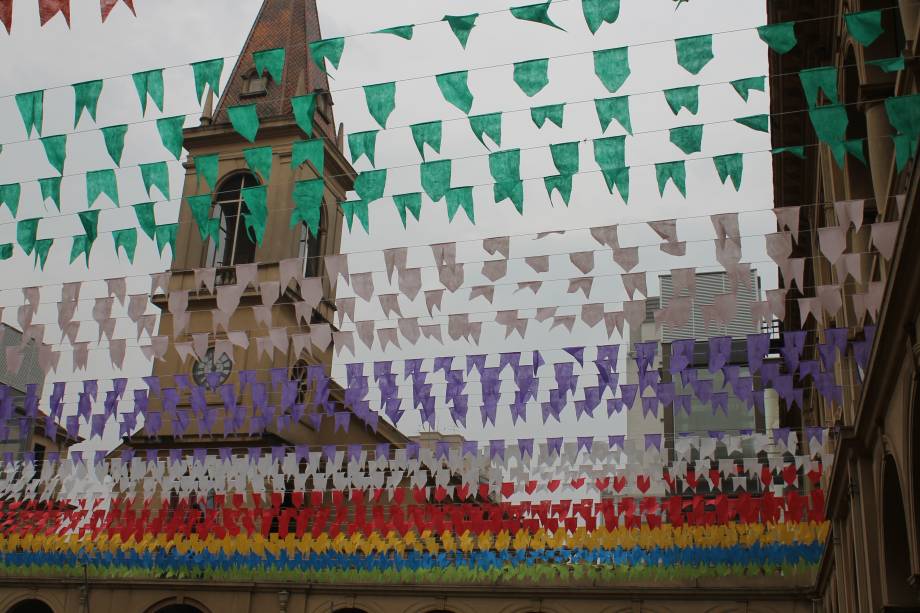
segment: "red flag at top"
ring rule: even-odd
[[[100,0],[101,17],[103,22],[105,21],[119,0]],[[134,0],[122,0],[126,6],[130,9],[132,13],[136,16],[136,12],[133,4]]]
[[[10,33],[12,24],[12,0],[0,0],[0,21],[5,27],[8,33]]]
[[[38,0],[39,5],[40,21],[42,26],[60,12],[64,16],[69,28],[70,24],[70,0]]]

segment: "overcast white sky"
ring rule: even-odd
[[[505,110],[502,149],[521,148],[524,179],[554,174],[548,144],[601,137],[592,99],[609,96],[593,73],[592,50],[630,45],[631,76],[616,95],[630,94],[634,137],[627,139],[627,163],[632,166],[630,203],[608,193],[600,173],[577,174],[570,207],[549,203],[541,180],[525,182],[525,215],[520,217],[509,202],[493,205],[491,187],[474,188],[477,225],[469,224],[462,212],[448,225],[445,206],[423,199],[423,224],[410,220],[405,231],[389,198],[371,205],[371,236],[358,227],[342,243],[345,252],[369,252],[352,260],[351,271],[384,270],[380,248],[458,240],[458,260],[476,262],[488,259],[478,239],[564,229],[572,231],[537,241],[528,236],[512,239],[511,258],[600,248],[582,228],[688,216],[678,224],[681,240],[691,241],[684,259],[662,255],[655,246],[641,248],[639,270],[649,271],[650,293],[657,294],[657,277],[672,268],[714,266],[713,231],[707,215],[718,212],[755,211],[741,216],[742,236],[774,231],[770,155],[746,156],[742,191],[721,185],[709,158],[717,154],[770,149],[769,136],[731,122],[736,117],[769,112],[768,95],[754,91],[746,104],[727,82],[768,72],[766,48],[752,28],[765,22],[764,4],[695,0],[676,11],[670,0],[623,0],[619,21],[590,35],[577,1],[554,1],[549,14],[566,32],[512,18],[508,13],[481,15],[464,51],[444,23],[418,26],[412,42],[381,34],[348,38],[339,71],[332,71],[336,118],[349,133],[377,128],[367,111],[360,85],[412,78],[397,83],[397,104],[390,127],[445,119],[441,153],[427,159],[455,159],[452,186],[490,184],[487,151],[474,137],[463,114],[442,99],[433,78],[413,78],[455,70],[494,67],[470,72],[469,86],[476,97],[471,115]],[[32,271],[31,261],[17,249],[13,259],[0,264],[0,304],[7,307],[3,320],[14,325],[23,285],[44,285],[38,321],[50,324],[45,342],[58,343],[55,306],[61,281],[129,275],[129,294],[149,290],[148,272],[168,268],[170,256],[159,257],[146,237],[140,236],[135,265],[113,259],[109,231],[136,223],[128,204],[147,201],[135,164],[166,159],[152,118],[198,111],[188,62],[238,54],[261,0],[137,0],[137,19],[121,6],[101,25],[96,0],[73,0],[72,30],[59,17],[40,29],[35,3],[16,2],[12,37],[0,33],[0,56],[17,60],[0,65],[0,144],[0,184],[25,180],[18,219],[58,213],[50,203],[41,204],[37,179],[53,175],[39,141],[26,140],[12,94],[45,87],[45,135],[73,131],[73,95],[70,83],[167,66],[166,107],[161,115],[151,104],[143,124],[130,76],[106,80],[95,124],[86,116],[70,138],[62,199],[65,214],[85,210],[84,171],[112,167],[96,127],[131,122],[119,178],[122,211],[105,201],[90,271],[78,263],[68,266],[69,238],[57,242],[44,272]],[[467,289],[445,297],[444,313],[483,311],[472,319],[491,321],[498,310],[560,305],[560,314],[577,313],[584,302],[603,302],[613,311],[626,296],[609,255],[598,252],[591,300],[566,293],[566,278],[580,275],[564,254],[552,258],[550,273],[538,277],[520,260],[512,261],[491,306],[481,297],[470,303]],[[437,21],[445,14],[487,13],[523,3],[504,0],[387,0],[318,0],[324,36],[350,35],[403,24]],[[427,341],[388,352],[361,350],[353,360],[346,350],[340,362],[456,355],[459,368],[466,354],[540,349],[549,364],[567,359],[560,347],[608,343],[602,324],[592,330],[578,321],[572,333],[533,321],[525,338],[503,339],[503,327],[486,322],[479,348],[460,342],[443,347]],[[473,439],[555,435],[616,434],[626,423],[601,417],[576,422],[570,407],[564,428],[543,429],[537,404],[530,406],[526,425],[512,428],[504,396],[498,428],[469,428],[464,434]],[[391,167],[386,194],[418,191],[418,154],[407,127],[380,133],[377,148],[377,168]],[[660,198],[652,164],[686,157],[668,141],[668,127],[720,121],[705,127],[701,162],[687,162],[687,199],[670,186]],[[673,38],[722,31],[713,37],[715,59],[696,76],[676,65]],[[550,60],[549,85],[531,100],[512,82],[512,62],[550,56],[567,56]],[[660,90],[690,84],[714,84],[700,89],[700,114],[673,116]],[[55,381],[112,376],[106,350],[91,351],[90,372],[73,374],[67,343]],[[534,126],[527,108],[567,101],[564,128]],[[68,237],[81,232],[76,216],[42,222],[39,237]],[[621,226],[621,245],[654,245],[659,238],[645,225]],[[764,261],[763,240],[745,239],[743,262]],[[140,377],[151,368],[134,350],[127,361],[124,376]],[[514,292],[514,281],[549,279],[536,297]],[[15,226],[7,210],[0,211],[0,243],[15,242]],[[86,320],[79,340],[96,339],[89,299],[76,317]],[[381,319],[379,305],[358,300],[356,320]],[[179,201],[156,205],[159,224],[176,220]],[[430,249],[410,249],[409,266],[431,266]],[[422,295],[413,304],[400,298],[404,316],[427,315]],[[591,144],[581,144],[581,171],[596,169]],[[764,277],[765,288],[776,287],[775,266],[753,264]],[[487,283],[473,264],[467,267],[465,287]],[[181,193],[181,167],[172,163],[171,196]],[[470,426],[478,423],[477,385],[471,385]],[[134,324],[123,319],[116,332],[134,344]],[[453,431],[444,404],[438,407],[438,430]],[[104,295],[104,282],[85,285],[83,299]],[[393,293],[382,273],[375,276],[378,293]],[[435,271],[427,269],[423,290],[437,287]],[[400,425],[410,431],[419,426],[410,413]],[[614,121],[606,136],[624,133]],[[225,79],[235,58],[228,57]],[[363,159],[357,170],[371,168]],[[555,384],[542,380],[543,391]]]

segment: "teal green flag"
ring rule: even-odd
[[[162,69],[156,69],[148,71],[139,72],[132,75],[136,90],[141,104],[142,114],[146,113],[148,95],[153,100],[155,105],[161,112],[163,111],[164,91],[164,84],[163,80]]]
[[[756,115],[738,118],[735,119],[736,122],[757,131],[768,133],[769,131],[769,115],[765,114],[759,114],[761,115]]]
[[[256,104],[249,104],[247,105],[233,106],[228,109],[228,116],[234,129],[249,142],[254,142],[260,125]]]
[[[249,168],[260,176],[263,183],[268,183],[270,180],[273,162],[273,149],[270,145],[261,147],[245,148],[243,151],[244,158]]]
[[[414,124],[410,127],[414,142],[423,160],[425,159],[425,155],[424,146],[427,144],[435,153],[440,153],[442,138],[442,122],[439,120],[424,123]]]
[[[98,102],[103,86],[102,79],[74,84],[73,86],[75,94],[75,105],[74,128],[76,128],[79,121],[84,110],[87,111],[94,122],[96,121]]]
[[[40,139],[44,148],[49,164],[63,175],[66,157],[66,148],[67,136],[62,134],[53,136],[44,137]]]
[[[174,223],[157,226],[155,232],[156,243],[158,248],[159,253],[162,257],[165,248],[169,246],[174,255],[178,228],[178,223]]]
[[[77,235],[72,237],[72,246],[69,261],[71,264],[76,261],[82,254],[85,258],[86,265],[89,266],[89,259],[93,244],[85,235]]]
[[[545,124],[547,120],[561,128],[563,127],[565,103],[561,104],[548,105],[531,108],[531,119],[538,128],[542,128]]]
[[[325,61],[328,60],[334,68],[338,69],[345,43],[345,39],[341,37],[316,41],[309,44],[310,54],[316,66],[323,72],[327,72]]]
[[[197,177],[203,178],[211,191],[215,189],[217,181],[219,162],[219,154],[211,154],[207,155],[194,156],[194,164],[196,169]]]
[[[552,195],[554,191],[558,192],[564,203],[568,206],[570,202],[573,185],[573,179],[572,175],[557,175],[544,177],[544,186],[552,204]]]
[[[224,66],[224,58],[218,58],[210,60],[192,63],[193,74],[194,78],[197,97],[200,103],[203,98],[205,86],[209,86],[216,96],[220,94],[220,81]]]
[[[684,161],[672,161],[674,162],[660,163],[655,165],[657,179],[660,195],[663,195],[665,189],[668,181],[672,181],[674,185],[685,198],[686,196],[686,171]]]
[[[844,142],[843,147],[844,151],[864,164],[862,165],[867,165],[867,159],[865,153],[865,139],[852,139]],[[843,167],[843,159],[838,159],[838,166]],[[832,153],[834,149],[832,146]]]
[[[382,29],[375,32],[376,33],[393,35],[406,40],[412,40],[414,33],[414,25],[402,25],[404,26],[399,26]]]
[[[379,130],[368,131],[349,134],[348,139],[349,148],[352,162],[354,163],[358,161],[362,155],[367,157],[372,166],[375,166],[375,155],[376,141]]]
[[[785,153],[789,153],[801,159],[805,159],[806,155],[804,146],[788,146],[784,147],[780,147],[772,149],[772,155],[779,155]]]
[[[693,75],[698,74],[714,57],[712,49],[712,34],[707,34],[698,36],[679,38],[675,40],[675,45],[678,64]]]
[[[13,243],[6,243],[4,244],[0,244],[0,260],[7,260],[11,258],[13,254]]]
[[[897,134],[891,136],[895,146],[896,161],[897,173],[902,172],[906,166],[908,161],[916,156],[918,148],[918,141],[916,137],[905,134]]]
[[[620,5],[620,0],[582,0],[582,8],[585,20],[591,33],[595,34],[604,23],[614,24],[619,17]]]
[[[104,169],[96,171],[90,171],[86,173],[86,185],[88,206],[92,207],[101,194],[106,194],[113,202],[118,207],[119,201],[116,177],[114,170],[110,169]]]
[[[364,90],[368,111],[381,127],[385,129],[388,118],[395,108],[396,82],[388,82],[379,84],[364,86]]]
[[[246,209],[243,214],[243,220],[249,236],[258,246],[262,246],[266,226],[268,213],[266,204],[267,198],[267,186],[261,185],[242,189],[241,194],[246,205]]]
[[[309,137],[313,138],[314,126],[313,122],[316,108],[316,94],[307,94],[309,95],[298,96],[291,98],[293,113],[297,124],[304,133]]]
[[[47,261],[49,253],[54,241],[53,237],[52,238],[42,239],[36,241],[35,246],[35,261],[40,267],[43,270]]]
[[[124,124],[120,125],[109,126],[101,128],[102,133],[106,149],[111,158],[116,165],[120,166],[124,145],[125,137],[128,130],[128,126]]]
[[[502,112],[479,115],[469,117],[469,121],[471,129],[478,140],[485,146],[484,136],[488,136],[496,146],[501,147],[502,125]]]
[[[124,250],[126,256],[129,262],[133,264],[137,242],[137,228],[129,228],[113,231],[113,237],[116,255],[120,249]]]
[[[446,195],[446,201],[448,217],[449,221],[452,221],[458,209],[462,208],[466,214],[470,222],[475,224],[474,204],[472,187],[451,188]]]
[[[340,206],[347,223],[349,232],[353,231],[353,224],[354,218],[356,215],[367,233],[369,233],[369,218],[368,203],[364,201],[359,200],[357,201],[349,201],[341,202]]]
[[[493,193],[496,204],[508,198],[512,201],[519,213],[523,213],[523,184],[520,173],[520,149],[505,150],[489,154],[489,165],[491,175],[495,182],[493,186]]]
[[[743,168],[743,157],[741,153],[731,154],[713,157],[713,161],[721,182],[724,185],[730,176],[736,191],[740,190],[742,180]]]
[[[686,108],[691,114],[697,114],[699,109],[699,86],[689,86],[683,87],[667,89],[663,92],[667,103],[674,115],[678,115],[682,108]]]
[[[454,72],[441,74],[436,76],[436,82],[445,100],[467,114],[470,112],[473,102],[473,96],[468,86],[468,71],[458,71]]]
[[[775,52],[781,55],[786,53],[794,48],[798,42],[795,33],[795,22],[785,22],[781,23],[762,26],[757,28],[759,37]]]
[[[61,177],[51,177],[49,178],[39,179],[40,189],[43,201],[50,199],[59,211],[61,206]]]
[[[40,218],[22,220],[17,223],[17,242],[27,255],[31,255],[35,247],[35,243],[37,239],[37,231]]]
[[[313,238],[318,236],[325,185],[322,178],[295,182],[293,194],[294,207],[289,224],[293,227],[302,222],[307,226]]]
[[[838,72],[836,67],[823,67],[803,70],[799,72],[799,76],[802,87],[808,103],[809,108],[817,107],[819,90],[823,92],[830,102],[834,104],[838,103],[838,91],[837,87],[838,77]]]
[[[31,138],[33,127],[39,136],[41,136],[43,121],[43,90],[16,94],[15,100],[23,122],[26,132],[27,138]]]
[[[285,62],[285,48],[276,48],[265,50],[257,51],[253,53],[253,59],[257,73],[261,78],[267,70],[274,82],[280,84],[282,81]]]
[[[163,147],[174,156],[176,160],[180,159],[183,147],[184,138],[183,133],[184,115],[158,119],[156,123]]]
[[[904,134],[915,138],[920,137],[920,94],[914,94],[912,95],[900,96],[887,98],[884,103],[889,122],[894,129],[900,134]]]
[[[750,77],[731,81],[732,86],[742,99],[746,102],[748,101],[750,91],[754,90],[763,92],[765,89],[765,82],[766,80],[764,76],[759,76],[755,77]]]
[[[383,197],[385,189],[387,174],[386,168],[381,170],[367,171],[359,173],[354,184],[354,190],[361,199],[369,204]]]
[[[531,97],[543,90],[548,84],[548,59],[536,59],[514,64],[513,77],[515,82],[525,94]]]
[[[629,58],[629,47],[621,47],[612,49],[595,51],[593,55],[594,61],[595,73],[609,92],[614,93],[621,87],[630,75]]]
[[[155,237],[156,224],[155,220],[154,204],[152,202],[137,204],[132,207],[134,211],[140,228],[152,241]]]
[[[563,143],[550,145],[550,151],[555,166],[560,175],[573,175],[579,173],[579,141]]]
[[[94,243],[98,236],[98,223],[100,211],[84,211],[77,214],[84,229],[84,233],[89,244]]]
[[[0,206],[5,205],[8,207],[13,217],[17,216],[21,193],[21,185],[17,183],[0,185]]]
[[[418,222],[420,219],[422,199],[420,192],[406,194],[394,195],[392,199],[405,229],[407,222],[407,209]]]
[[[863,46],[870,46],[884,31],[882,24],[882,11],[878,9],[844,14],[844,18],[847,29],[851,37]]]
[[[518,19],[543,24],[565,31],[550,19],[548,13],[552,0],[547,0],[546,2],[517,7],[510,8],[511,15]]]
[[[601,170],[608,189],[612,193],[615,186],[622,199],[628,203],[630,190],[630,182],[629,169],[626,165],[625,156],[625,136],[614,136],[594,140],[594,154],[595,160]]]
[[[140,165],[140,170],[144,186],[148,196],[151,196],[151,188],[156,187],[160,192],[164,199],[170,199],[169,178],[169,170],[166,162],[155,162]]]
[[[670,129],[670,141],[687,155],[702,151],[703,125],[692,125]]]
[[[294,141],[292,148],[292,166],[296,169],[308,161],[313,165],[319,177],[322,177],[324,173],[324,159],[325,151],[323,138],[304,141]]]
[[[198,228],[201,240],[205,241],[210,237],[216,249],[219,245],[220,239],[220,218],[211,219],[212,201],[212,194],[205,194],[187,198],[188,205]]]
[[[444,16],[442,20],[448,23],[452,31],[465,50],[471,32],[479,15],[477,12],[472,14],[457,16]]]
[[[452,170],[452,164],[451,160],[440,160],[436,161],[426,162],[420,165],[420,182],[423,189],[432,201],[436,202],[442,200],[450,188]]]
[[[882,71],[886,73],[892,73],[904,70],[906,65],[904,56],[898,56],[898,57],[882,59],[867,61],[866,64],[877,67]]]
[[[616,120],[631,136],[632,132],[630,109],[628,96],[621,96],[602,99],[596,99],[595,104],[597,115],[601,126],[602,132],[606,132],[612,120]]]

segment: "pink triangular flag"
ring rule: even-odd
[[[389,344],[393,344],[395,347],[400,348],[396,328],[387,328],[383,329],[378,329],[377,334],[382,350],[385,350]]]
[[[115,6],[120,0],[100,0],[101,20],[104,23]],[[133,4],[134,0],[121,0],[130,10],[136,16],[135,8]]]
[[[407,247],[400,247],[398,248],[391,248],[383,251],[384,261],[388,280],[392,282],[392,278],[394,271],[398,270],[401,271],[406,268],[407,262]]]
[[[350,284],[356,295],[366,302],[370,301],[374,293],[374,285],[372,272],[364,272],[350,275]]]
[[[486,285],[482,286],[471,287],[469,299],[471,301],[478,297],[484,297],[489,303],[493,302],[495,290],[495,285]]]
[[[464,279],[464,265],[461,263],[452,265],[443,265],[438,268],[439,280],[449,292],[454,293],[462,286]]]
[[[569,285],[567,293],[571,294],[580,291],[583,293],[585,298],[589,298],[592,289],[594,277],[583,277],[581,278],[573,278],[569,280]]]
[[[231,331],[227,332],[227,336],[234,347],[239,347],[247,350],[250,344],[248,335],[246,331]]]
[[[73,367],[78,370],[86,370],[88,362],[89,350],[89,342],[83,342],[73,345]],[[9,353],[9,348],[7,348],[7,364],[9,369],[10,364]]]
[[[303,278],[304,266],[304,258],[290,258],[279,261],[279,284],[282,295],[289,287],[291,280]]]
[[[346,347],[350,349],[352,355],[355,355],[354,333],[350,331],[336,331],[332,333],[335,352],[340,355],[342,349]]]
[[[862,225],[864,213],[865,200],[855,200],[839,201],[834,203],[834,207],[839,227],[847,228],[852,223],[857,232]]]
[[[631,247],[627,248],[615,248],[612,252],[613,261],[622,268],[624,272],[630,272],[639,262],[639,252],[638,247]]]
[[[331,327],[329,324],[317,323],[310,326],[310,336],[312,344],[324,353],[328,348],[332,341],[332,336]]]
[[[506,260],[510,257],[510,238],[506,236],[504,237],[497,237],[484,239],[482,244],[484,249],[489,255],[493,255],[497,252],[502,254]]]
[[[448,316],[448,334],[451,339],[456,341],[469,335],[469,314],[453,314]]]
[[[420,337],[420,331],[418,322],[418,318],[403,318],[398,320],[397,324],[400,332],[403,336],[410,344],[415,345],[418,341]]]
[[[800,223],[800,207],[797,206],[793,207],[784,207],[774,208],[773,210],[777,220],[777,225],[780,230],[786,229],[791,232],[792,240],[797,242],[798,238]]]
[[[390,313],[395,313],[398,317],[402,317],[401,310],[398,301],[399,294],[382,294],[377,296],[385,318],[389,318]]]
[[[300,288],[300,292],[302,300],[314,308],[319,304],[323,296],[323,291],[322,280],[318,277],[298,278],[298,283]]]
[[[554,329],[559,326],[566,327],[567,331],[571,332],[574,326],[575,320],[575,315],[566,315],[564,316],[557,316],[553,318],[553,322],[550,329]]]
[[[583,322],[590,328],[595,327],[604,317],[604,305],[600,303],[582,305],[580,317]]]
[[[432,325],[426,325],[420,326],[422,334],[425,338],[430,338],[435,340],[439,343],[443,344],[443,341],[441,329],[441,324],[434,324]]]
[[[840,287],[835,285],[816,286],[816,294],[823,310],[832,317],[836,317],[842,306],[842,301]]]
[[[426,306],[430,316],[433,316],[433,311],[436,307],[440,311],[444,292],[444,290],[427,290],[424,292],[425,296]]]
[[[535,319],[541,323],[555,316],[558,307],[542,307],[537,309]]]
[[[593,251],[585,251],[583,252],[570,253],[570,260],[575,267],[583,274],[589,274],[594,268],[595,263]]]
[[[717,239],[728,238],[740,238],[739,223],[739,214],[735,212],[730,213],[714,214],[710,216],[711,222],[715,230]]]
[[[258,263],[248,263],[246,264],[237,264],[235,267],[235,271],[237,284],[241,286],[244,292],[249,286],[255,288],[258,275]]]
[[[660,244],[660,250],[664,253],[677,257],[682,257],[686,255],[686,242],[665,242]]]
[[[549,271],[549,258],[546,254],[542,256],[537,256],[525,257],[525,263],[533,269],[537,273],[544,273]]]
[[[647,223],[658,235],[661,239],[667,242],[676,242],[677,240],[676,219],[669,219],[671,220],[651,221]]]
[[[257,325],[261,325],[267,328],[271,328],[273,319],[272,314],[272,307],[263,305],[254,305],[252,309],[255,321]]]
[[[898,234],[900,222],[887,222],[885,223],[876,223],[871,225],[871,240],[873,244],[885,260],[890,262],[893,256]]]
[[[847,228],[843,226],[818,228],[818,234],[820,251],[827,259],[833,266],[839,258],[844,252],[846,248],[846,244]]]
[[[619,247],[617,230],[619,226],[615,225],[610,226],[596,227],[590,228],[590,234],[599,244],[615,249]]]
[[[508,260],[496,260],[484,261],[482,269],[482,273],[487,279],[493,283],[506,276],[507,272]]]
[[[417,268],[399,270],[398,277],[398,286],[400,291],[411,301],[415,300],[421,288],[421,269]]]
[[[637,331],[646,318],[646,300],[623,301],[623,312],[625,320],[629,325],[632,330]]]
[[[349,297],[347,298],[340,298],[336,299],[336,313],[338,317],[338,325],[341,328],[346,316],[353,322],[355,321],[355,297]],[[304,323],[309,323],[310,319],[305,319]],[[303,306],[309,306],[305,302]],[[310,310],[312,314],[312,308]]]
[[[435,263],[435,266],[453,266],[456,262],[456,243],[452,242],[450,243],[446,243],[432,244],[431,247]]]
[[[612,337],[614,331],[617,331],[621,336],[623,333],[625,318],[624,313],[621,311],[616,312],[604,313],[604,322],[608,338]]]
[[[624,288],[630,299],[630,300],[634,299],[634,295],[637,290],[646,298],[648,294],[646,276],[645,272],[622,274],[621,277]]]
[[[355,327],[359,338],[365,346],[369,349],[373,348],[375,321],[360,321],[355,323]]]

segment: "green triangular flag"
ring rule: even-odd
[[[248,105],[233,106],[228,109],[228,116],[234,129],[249,142],[254,142],[260,125],[256,104],[250,104]]]
[[[832,145],[831,150],[839,167],[843,168],[846,152],[866,165],[867,161],[864,147],[865,139],[853,139],[845,141],[839,146]]]
[[[489,154],[489,165],[491,175],[495,182],[493,189],[494,198],[497,203],[509,198],[520,214],[523,210],[523,186],[520,174],[520,149],[513,149]]]
[[[567,207],[569,205],[573,186],[573,179],[572,175],[558,175],[552,176],[544,177],[544,183],[548,196],[552,202],[552,192],[557,190]]]
[[[367,171],[359,173],[354,184],[354,190],[360,198],[369,204],[383,197],[385,189],[387,174],[386,168],[381,170]]]
[[[548,11],[553,0],[547,0],[546,2],[517,7],[510,8],[511,15],[518,19],[540,23],[565,31],[552,21],[548,15]]]
[[[313,123],[316,106],[316,97],[315,93],[291,98],[293,113],[297,124],[300,128],[308,137],[312,137],[314,132],[314,127]]]
[[[219,245],[220,231],[220,219],[211,219],[212,199],[212,194],[205,194],[187,198],[188,204],[199,231],[200,236],[202,241],[206,241],[210,237],[215,246]]]
[[[151,196],[151,187],[156,187],[160,192],[165,200],[170,198],[169,181],[169,170],[166,162],[155,162],[147,164],[140,164],[140,169],[143,183],[148,196]]]
[[[920,94],[913,94],[904,96],[890,97],[885,100],[885,107],[887,116],[890,124],[898,133],[916,137],[920,136]]]
[[[631,73],[629,65],[629,47],[621,47],[612,49],[595,51],[593,55],[595,73],[609,92],[614,93],[622,86]]]
[[[595,105],[602,132],[606,132],[612,120],[616,119],[619,124],[626,130],[628,134],[632,134],[632,130],[628,95],[595,100]]]
[[[35,261],[40,267],[43,270],[47,261],[48,255],[51,247],[52,247],[54,240],[53,238],[49,238],[45,239],[37,240],[35,244]]]
[[[89,258],[93,243],[89,241],[85,235],[77,235],[72,237],[72,246],[69,261],[71,264],[75,261],[82,255],[84,256],[87,266],[89,265]]]
[[[684,161],[676,161],[672,162],[662,163],[655,164],[656,174],[660,195],[663,195],[665,189],[668,181],[671,180],[675,186],[685,198],[686,196],[686,171]]]
[[[16,94],[15,100],[23,122],[26,132],[27,138],[31,138],[33,127],[39,136],[41,136],[43,121],[43,90]]]
[[[470,112],[473,102],[473,95],[469,89],[467,81],[468,77],[468,71],[458,71],[436,75],[436,82],[445,100],[467,114]]]
[[[258,76],[262,77],[266,71],[268,72],[274,82],[280,84],[282,81],[285,62],[285,48],[276,48],[274,49],[264,50],[258,51],[253,53],[253,59]]]
[[[670,141],[686,154],[691,154],[702,150],[703,125],[692,125],[670,129]]]
[[[138,221],[138,223],[143,232],[152,240],[155,238],[156,222],[155,224],[154,203],[142,203],[132,206]]]
[[[743,168],[743,157],[741,153],[731,154],[713,157],[713,161],[721,182],[725,184],[727,179],[730,177],[734,186],[736,191],[740,190],[742,180]]]
[[[784,147],[774,148],[771,154],[776,155],[784,153],[789,153],[801,159],[806,159],[805,150],[804,146],[788,146]]]
[[[523,214],[524,197],[523,180],[513,180],[509,181],[498,182],[493,185],[493,198],[497,204],[507,199],[511,200],[519,214]]]
[[[750,91],[754,90],[763,92],[765,89],[765,82],[766,80],[764,76],[759,76],[755,77],[750,77],[731,81],[731,85],[742,98],[744,101],[748,101]]]
[[[33,218],[35,219],[22,220],[17,223],[17,242],[27,255],[31,255],[35,247],[35,243],[37,239],[37,234],[38,224],[41,218]]]
[[[592,34],[596,34],[603,23],[615,23],[619,16],[620,6],[620,0],[582,0],[582,7],[585,20]]]
[[[495,112],[497,113],[486,114],[468,117],[471,129],[478,140],[485,146],[484,135],[489,137],[493,141],[496,146],[501,147],[502,123],[502,112]]]
[[[837,67],[823,67],[803,70],[799,72],[799,76],[808,104],[809,108],[817,107],[819,90],[823,91],[828,100],[835,105],[838,101],[838,91],[837,87],[838,77]]]
[[[209,86],[216,96],[220,94],[220,80],[224,66],[224,58],[218,58],[210,60],[192,63],[193,74],[194,78],[197,97],[200,103],[203,98],[205,85]]]
[[[531,119],[538,128],[542,128],[546,122],[548,120],[560,128],[563,126],[565,103],[561,104],[549,105],[531,108]]]
[[[699,109],[699,86],[689,86],[677,88],[667,89],[663,92],[668,104],[674,115],[678,115],[681,109],[685,108],[692,114],[697,114]]]
[[[61,200],[60,192],[61,188],[61,177],[52,177],[50,178],[39,179],[40,188],[43,201],[50,199],[55,205],[60,212]]]
[[[137,228],[127,228],[113,231],[113,236],[116,255],[117,256],[119,249],[123,249],[129,262],[133,264],[137,242]]]
[[[56,135],[54,136],[44,137],[40,139],[44,148],[49,164],[61,174],[63,174],[66,157],[66,149],[67,135]]]
[[[537,59],[514,64],[513,77],[515,82],[525,94],[531,97],[535,95],[548,85],[548,59]]]
[[[106,194],[113,202],[118,207],[119,201],[116,177],[114,170],[110,169],[104,169],[96,171],[88,171],[86,174],[86,185],[88,206],[92,207],[101,194]]]
[[[3,244],[0,244],[0,261],[5,260],[12,258],[13,252],[13,247],[12,243],[7,243]]]
[[[371,115],[381,127],[385,129],[388,118],[395,108],[396,82],[388,82],[379,84],[364,86],[364,90],[367,107]]]
[[[94,243],[98,236],[98,223],[100,211],[86,211],[78,213],[78,215],[82,226],[83,226],[85,235],[89,243]]]
[[[273,162],[273,148],[270,146],[261,146],[263,147],[245,148],[243,151],[244,158],[249,168],[260,176],[263,183],[268,183],[270,180]]]
[[[75,94],[75,105],[74,128],[76,128],[79,121],[84,110],[88,111],[93,121],[96,121],[98,102],[103,86],[102,79],[74,84],[73,86]]]
[[[846,24],[847,30],[854,40],[858,42],[863,46],[869,46],[885,31],[881,24],[882,18],[882,11],[878,9],[844,14],[844,19]]]
[[[324,173],[324,157],[325,151],[323,138],[304,141],[294,141],[292,148],[292,165],[295,169],[298,168],[307,161],[311,162],[317,172],[318,176],[322,177]]]
[[[128,126],[124,124],[120,125],[109,126],[101,128],[102,133],[106,149],[111,158],[117,166],[120,166],[124,145],[125,137],[128,130]]]
[[[368,131],[355,133],[348,135],[348,142],[352,162],[355,164],[362,155],[366,156],[371,165],[375,167],[375,154],[376,140],[379,130]]]
[[[414,33],[414,25],[405,25],[403,26],[399,26],[382,29],[375,32],[375,33],[386,34],[390,34],[406,40],[412,40]]]
[[[316,238],[319,234],[319,228],[325,185],[322,178],[307,180],[295,182],[293,194],[294,208],[291,217],[290,224],[292,228],[302,222],[307,226],[312,236]]]
[[[420,165],[420,182],[423,189],[432,201],[436,202],[442,200],[450,188],[452,170],[452,164],[451,160],[440,160],[436,161],[426,162]]]
[[[463,48],[465,49],[471,32],[479,15],[477,12],[472,14],[457,16],[444,16],[442,20],[447,22]]]
[[[675,45],[678,64],[692,74],[698,74],[714,57],[712,50],[712,34],[681,38],[675,40]]]
[[[780,23],[757,27],[759,37],[775,52],[781,55],[786,53],[795,47],[797,43],[797,39],[795,33],[795,22]]]
[[[175,254],[175,247],[178,227],[178,223],[174,223],[172,224],[167,224],[156,227],[155,234],[156,241],[159,253],[161,257],[166,246],[169,246],[173,254]]]
[[[184,140],[183,133],[184,115],[158,119],[156,123],[157,127],[163,146],[178,160],[181,156]]]
[[[902,172],[906,166],[908,161],[916,156],[918,148],[918,142],[917,137],[905,134],[897,134],[891,136],[895,146],[896,160],[896,164],[898,173]]]
[[[310,54],[315,64],[322,72],[326,73],[327,69],[324,61],[328,59],[334,68],[338,69],[345,42],[345,38],[339,37],[330,39],[316,41],[309,44]]]
[[[885,73],[892,73],[904,70],[906,65],[904,56],[898,56],[898,57],[882,59],[867,61],[866,64],[877,67]]]
[[[163,108],[164,92],[164,87],[162,69],[156,69],[148,71],[139,72],[132,75],[136,90],[140,99],[142,114],[146,113],[148,95],[152,98],[158,109],[162,112]]]
[[[769,115],[765,114],[759,114],[761,115],[756,115],[738,118],[735,119],[736,122],[757,131],[765,132],[769,132]]]
[[[17,216],[21,193],[21,185],[17,183],[0,185],[0,206],[5,205],[8,207],[13,217]]]
[[[341,202],[340,205],[347,223],[349,233],[353,228],[354,217],[357,216],[365,230],[369,234],[369,222],[368,203],[364,201],[359,200],[357,201],[349,201]]]
[[[246,205],[246,209],[243,214],[243,220],[249,236],[258,246],[261,246],[263,241],[268,213],[266,204],[267,194],[267,186],[263,185],[241,189],[241,194]]]
[[[210,154],[208,155],[200,155],[194,157],[194,163],[198,177],[203,178],[211,191],[215,189],[217,180],[219,161],[219,154]]]
[[[411,212],[414,218],[418,221],[420,220],[421,206],[422,200],[420,192],[406,194],[394,195],[392,198],[399,214],[404,228],[406,227],[406,211]]]
[[[447,212],[449,221],[452,221],[458,209],[462,208],[465,212],[470,222],[475,224],[474,204],[472,187],[451,188],[446,195]]]
[[[429,145],[434,152],[440,153],[442,137],[442,122],[440,120],[424,123],[414,124],[410,127],[413,139],[423,160],[425,159],[425,155],[424,148],[425,144]]]
[[[612,193],[615,186],[624,202],[628,202],[629,198],[630,184],[629,169],[626,165],[625,156],[625,136],[613,136],[594,140],[594,154],[595,160],[601,170],[608,189]]]
[[[551,155],[555,166],[560,175],[573,175],[579,172],[579,141],[563,143],[550,145]]]

